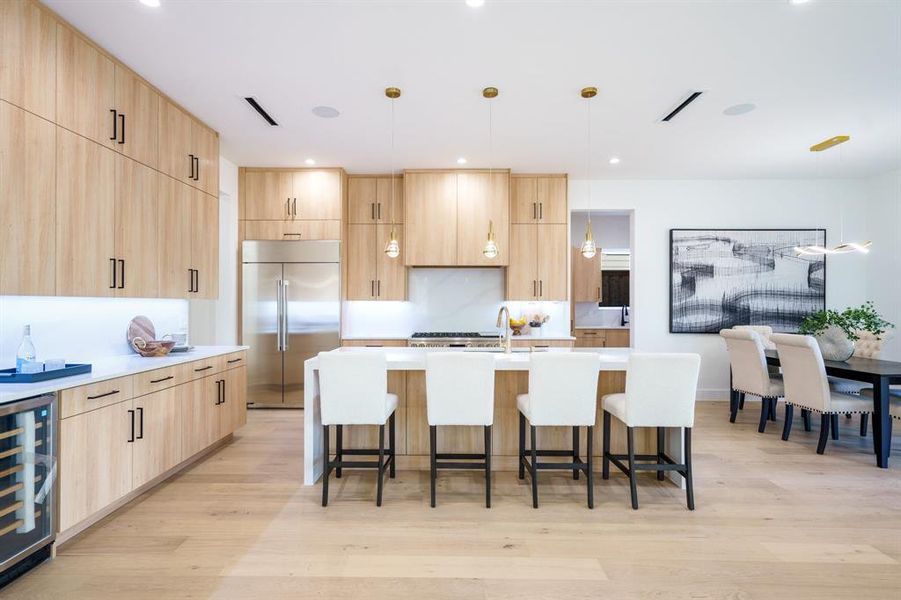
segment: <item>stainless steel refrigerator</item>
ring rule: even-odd
[[[248,406],[303,408],[304,361],[322,352],[339,347],[340,295],[340,247],[338,241],[243,241],[242,339],[244,344],[250,346],[248,353]]]

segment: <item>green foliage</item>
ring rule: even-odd
[[[859,307],[846,309],[840,313],[834,310],[826,310],[818,311],[807,316],[799,328],[799,333],[806,335],[817,335],[823,332],[830,326],[840,327],[852,341],[856,341],[859,337],[857,332],[866,331],[878,337],[889,328],[894,328],[893,324],[883,319],[876,310],[872,301],[868,301]]]

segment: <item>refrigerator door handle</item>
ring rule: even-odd
[[[277,287],[276,302],[277,306],[276,337],[277,346],[276,350],[280,352],[284,350],[282,341],[283,333],[282,328],[284,307],[283,309],[283,296],[282,292],[283,288],[283,282],[280,278],[277,282]]]
[[[289,303],[288,293],[289,285],[289,281],[283,281],[282,293],[283,313],[282,334],[283,338],[282,345],[282,350],[287,351],[289,347],[288,343],[289,335],[289,329],[288,325],[289,321],[288,309]]]

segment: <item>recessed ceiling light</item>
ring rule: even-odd
[[[484,0],[466,0],[467,7],[468,6],[472,8],[478,8],[483,6],[485,2]]]
[[[609,159],[609,164],[614,165],[621,163],[619,158],[614,156]]]
[[[731,116],[737,116],[741,115],[746,114],[756,109],[756,105],[752,103],[743,103],[727,107],[723,112],[724,115]]]
[[[339,111],[333,107],[327,106],[317,106],[312,109],[312,113],[317,116],[323,118],[335,118],[339,116]]]
[[[462,165],[467,163],[467,159],[463,157],[461,157],[457,159],[457,164],[458,164]]]
[[[809,2],[809,0],[789,0],[789,3],[794,5],[805,4]]]
[[[139,0],[141,4],[142,4],[149,7],[156,8],[160,7],[160,0]]]
[[[316,162],[315,160],[311,158],[308,158],[304,161],[306,165],[310,165],[311,166],[316,164]]]

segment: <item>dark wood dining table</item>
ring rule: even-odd
[[[877,465],[881,468],[888,468],[891,443],[891,416],[889,411],[890,393],[890,385],[901,383],[901,362],[852,357],[846,361],[836,361],[824,360],[825,368],[827,375],[855,381],[868,383],[873,386],[873,429],[874,449],[877,459]],[[778,354],[775,350],[765,350],[767,364],[780,365]]]

